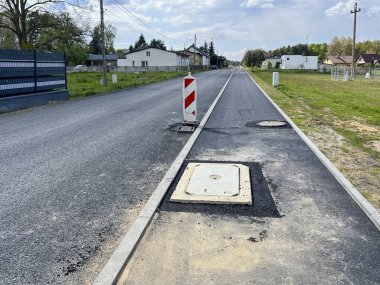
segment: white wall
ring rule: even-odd
[[[201,63],[205,66],[210,66],[210,58],[206,56],[203,55],[202,57],[203,61],[202,59],[203,62]]]
[[[283,55],[281,58],[281,69],[300,69],[313,70],[317,70],[318,68],[318,57],[316,56],[312,56],[292,55]]]
[[[126,66],[131,67],[133,66],[138,67],[142,67],[142,62],[147,62],[147,66],[189,66],[189,58],[179,55],[174,52],[162,50],[154,48],[149,48],[144,50],[131,53],[126,55],[126,59],[118,59],[117,66],[120,67]]]

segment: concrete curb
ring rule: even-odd
[[[93,283],[93,285],[107,285],[116,284],[139,242],[143,236],[164,196],[175,178],[183,163],[206,123],[234,73],[233,72],[204,116],[198,127],[189,139],[163,178],[142,210],[139,216],[124,237]]]
[[[350,182],[335,166],[319,149],[297,126],[280,108],[266,93],[247,72],[246,73],[251,79],[254,83],[274,106],[291,126],[294,130],[308,146],[336,179],[359,206],[365,213],[380,231],[380,214],[362,195]]]

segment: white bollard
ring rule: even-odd
[[[196,80],[193,76],[192,78],[190,71],[188,76],[184,78],[183,85],[183,110],[184,120],[185,122],[196,123],[197,107],[196,102],[197,104],[196,95],[197,97]]]
[[[117,83],[117,74],[112,74],[112,83],[115,84]]]
[[[272,83],[273,87],[277,87],[279,84],[279,72],[273,72],[273,79]]]

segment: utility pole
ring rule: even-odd
[[[351,73],[351,77],[354,77],[355,73],[355,65],[354,67],[355,61],[355,49],[356,31],[356,21],[357,13],[361,11],[361,8],[358,9],[357,4],[357,2],[355,2],[354,10],[351,10],[351,14],[354,14],[354,19],[353,36],[352,54],[352,60]]]
[[[102,46],[102,58],[103,74],[103,78],[102,83],[106,86],[107,84],[106,68],[106,64],[105,45],[105,40],[104,21],[104,13],[103,4],[103,0],[100,0],[100,8],[101,24],[101,28]]]
[[[196,56],[195,58],[196,46],[196,40],[197,38],[195,33],[194,42],[194,64],[193,64],[195,68],[195,60]]]

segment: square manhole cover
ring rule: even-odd
[[[186,168],[170,200],[171,202],[192,203],[234,204],[252,204],[252,199],[250,183],[249,169],[247,166],[240,164],[203,163],[202,163],[189,163]]]

